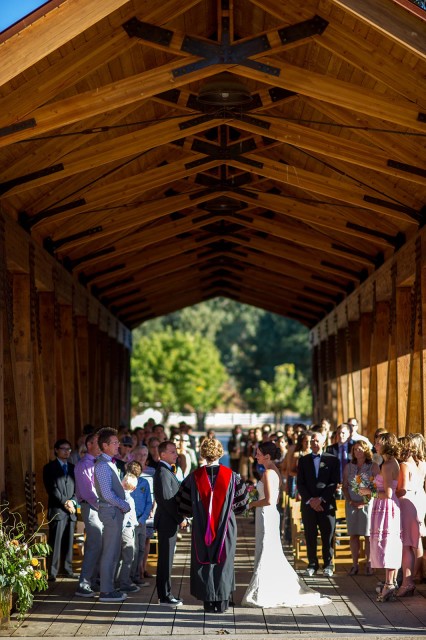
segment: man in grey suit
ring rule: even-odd
[[[165,441],[160,443],[158,451],[160,459],[154,475],[154,493],[157,506],[154,519],[154,527],[157,531],[158,541],[158,554],[156,584],[158,597],[161,604],[174,607],[182,605],[182,601],[173,596],[171,589],[171,574],[176,543],[178,526],[186,527],[186,520],[179,514],[176,496],[180,486],[171,466],[176,464],[177,456],[176,445],[170,441]]]
[[[116,429],[106,427],[98,431],[98,443],[101,453],[95,464],[95,485],[98,496],[99,518],[103,525],[101,558],[100,563],[100,594],[99,601],[104,602],[120,602],[126,599],[127,594],[115,589],[114,582],[118,562],[120,558],[123,520],[123,515],[130,510],[130,506],[125,499],[125,493],[121,483],[118,470],[113,460],[118,451],[119,442]]]

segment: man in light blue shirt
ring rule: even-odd
[[[125,498],[125,493],[121,483],[118,470],[112,458],[117,455],[119,444],[116,429],[105,427],[98,432],[98,442],[101,453],[95,464],[95,486],[98,496],[99,518],[103,525],[102,548],[100,566],[100,576],[101,590],[99,600],[103,602],[120,602],[126,599],[127,594],[114,589],[114,581],[121,550],[122,530],[124,514],[131,509]]]

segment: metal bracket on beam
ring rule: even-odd
[[[47,249],[50,253],[54,253],[56,251],[61,247],[66,244],[82,238],[91,236],[102,231],[104,227],[98,226],[86,230],[63,238],[56,241],[54,241],[50,236],[45,239],[43,243],[45,249]]]
[[[126,264],[121,262],[120,264],[112,266],[103,270],[94,273],[89,275],[84,274],[84,272],[79,275],[79,279],[81,283],[86,285],[97,278],[105,276],[125,268]]]
[[[249,124],[263,128],[268,130],[270,128],[271,124],[271,123],[261,120],[253,116],[243,113],[239,113],[241,114],[233,114],[233,117],[238,120],[240,120]]]
[[[320,265],[337,271],[335,272],[340,272],[358,280],[360,277],[361,272],[351,269],[340,264],[335,264],[329,261],[320,261]]]
[[[173,36],[173,31],[156,26],[152,24],[140,21],[137,17],[133,17],[122,25],[129,37],[137,37],[143,40],[168,47]]]
[[[177,104],[181,93],[180,89],[171,89],[164,92],[157,94],[156,97],[171,103],[176,104]]]
[[[394,211],[400,212],[405,214],[413,219],[418,222],[422,221],[419,213],[413,209],[406,207],[402,205],[368,195],[364,195],[362,199],[366,202],[379,205]]]
[[[106,296],[101,299],[101,301],[104,305],[109,306],[113,303],[118,301],[123,298],[125,298],[132,295],[140,293],[140,288],[138,287],[128,291],[117,294],[114,296],[110,298]]]
[[[365,252],[358,250],[359,249],[350,248],[344,245],[340,245],[336,243],[332,243],[331,246],[333,249],[341,251],[348,254],[364,259],[370,263],[375,264],[375,258],[371,256]]]
[[[272,102],[276,102],[281,101],[293,96],[298,95],[297,93],[283,88],[277,87],[273,87],[267,90],[270,96]]]
[[[30,216],[25,212],[20,212],[18,215],[18,220],[20,224],[26,231],[31,232],[31,228],[43,220],[54,216],[60,213],[77,208],[86,204],[85,198],[82,198],[64,205],[59,206],[54,208],[42,211],[37,214]]]
[[[252,68],[276,77],[280,76],[280,69],[256,60],[252,60],[248,57],[254,55],[268,51],[271,47],[268,38],[264,35],[255,37],[244,42],[230,44],[227,32],[224,29],[221,43],[216,43],[212,41],[206,41],[196,37],[187,35],[183,40],[181,49],[187,53],[201,58],[201,60],[180,67],[172,71],[173,77],[180,77],[194,71],[208,67],[217,64],[238,64]]]
[[[346,228],[351,229],[370,235],[374,238],[379,238],[384,240],[394,247],[399,246],[400,248],[405,241],[405,235],[403,242],[400,233],[395,236],[381,232],[381,231],[374,230],[358,224],[350,222],[346,222]]]
[[[179,130],[185,130],[194,126],[208,122],[218,117],[217,112],[214,114],[205,114],[185,122],[179,123]],[[220,117],[225,117],[224,115]]]
[[[111,247],[108,247],[98,251],[87,254],[78,259],[72,260],[67,257],[63,258],[63,265],[67,270],[72,271],[74,268],[87,261],[108,255],[115,251],[115,246]]]
[[[15,178],[11,180],[0,183],[0,195],[5,193],[14,187],[37,179],[43,177],[59,172],[65,169],[63,163],[59,163],[50,167]]]
[[[390,167],[395,168],[408,173],[412,173],[414,175],[418,175],[426,178],[426,169],[422,169],[422,168],[407,164],[393,160],[389,159],[386,164]]]
[[[328,21],[316,14],[313,18],[278,30],[278,34],[282,43],[287,44],[316,35],[321,35],[328,26]]]
[[[32,118],[27,120],[11,124],[5,127],[0,127],[0,137],[2,137],[28,129],[36,128],[37,123],[35,119]]]
[[[129,276],[131,277],[122,278],[121,280],[117,280],[109,284],[102,287],[96,287],[96,285],[93,285],[93,290],[96,290],[92,292],[96,291],[96,295],[100,295],[105,293],[112,288],[115,288],[120,287],[124,285],[132,283],[134,280],[134,276]]]

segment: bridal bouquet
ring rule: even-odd
[[[254,485],[250,483],[247,487],[248,497],[248,501],[246,509],[243,514],[245,517],[249,517],[250,513],[249,505],[254,501],[258,500],[258,492]]]
[[[367,504],[371,498],[377,497],[377,488],[373,476],[369,476],[364,473],[362,473],[355,476],[350,482],[351,489],[358,495],[360,494],[360,489],[368,489],[371,491],[371,495],[363,496],[363,501]]]

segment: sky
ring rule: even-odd
[[[0,0],[0,32],[3,31],[13,24],[29,14],[37,8],[46,3],[46,0]]]

